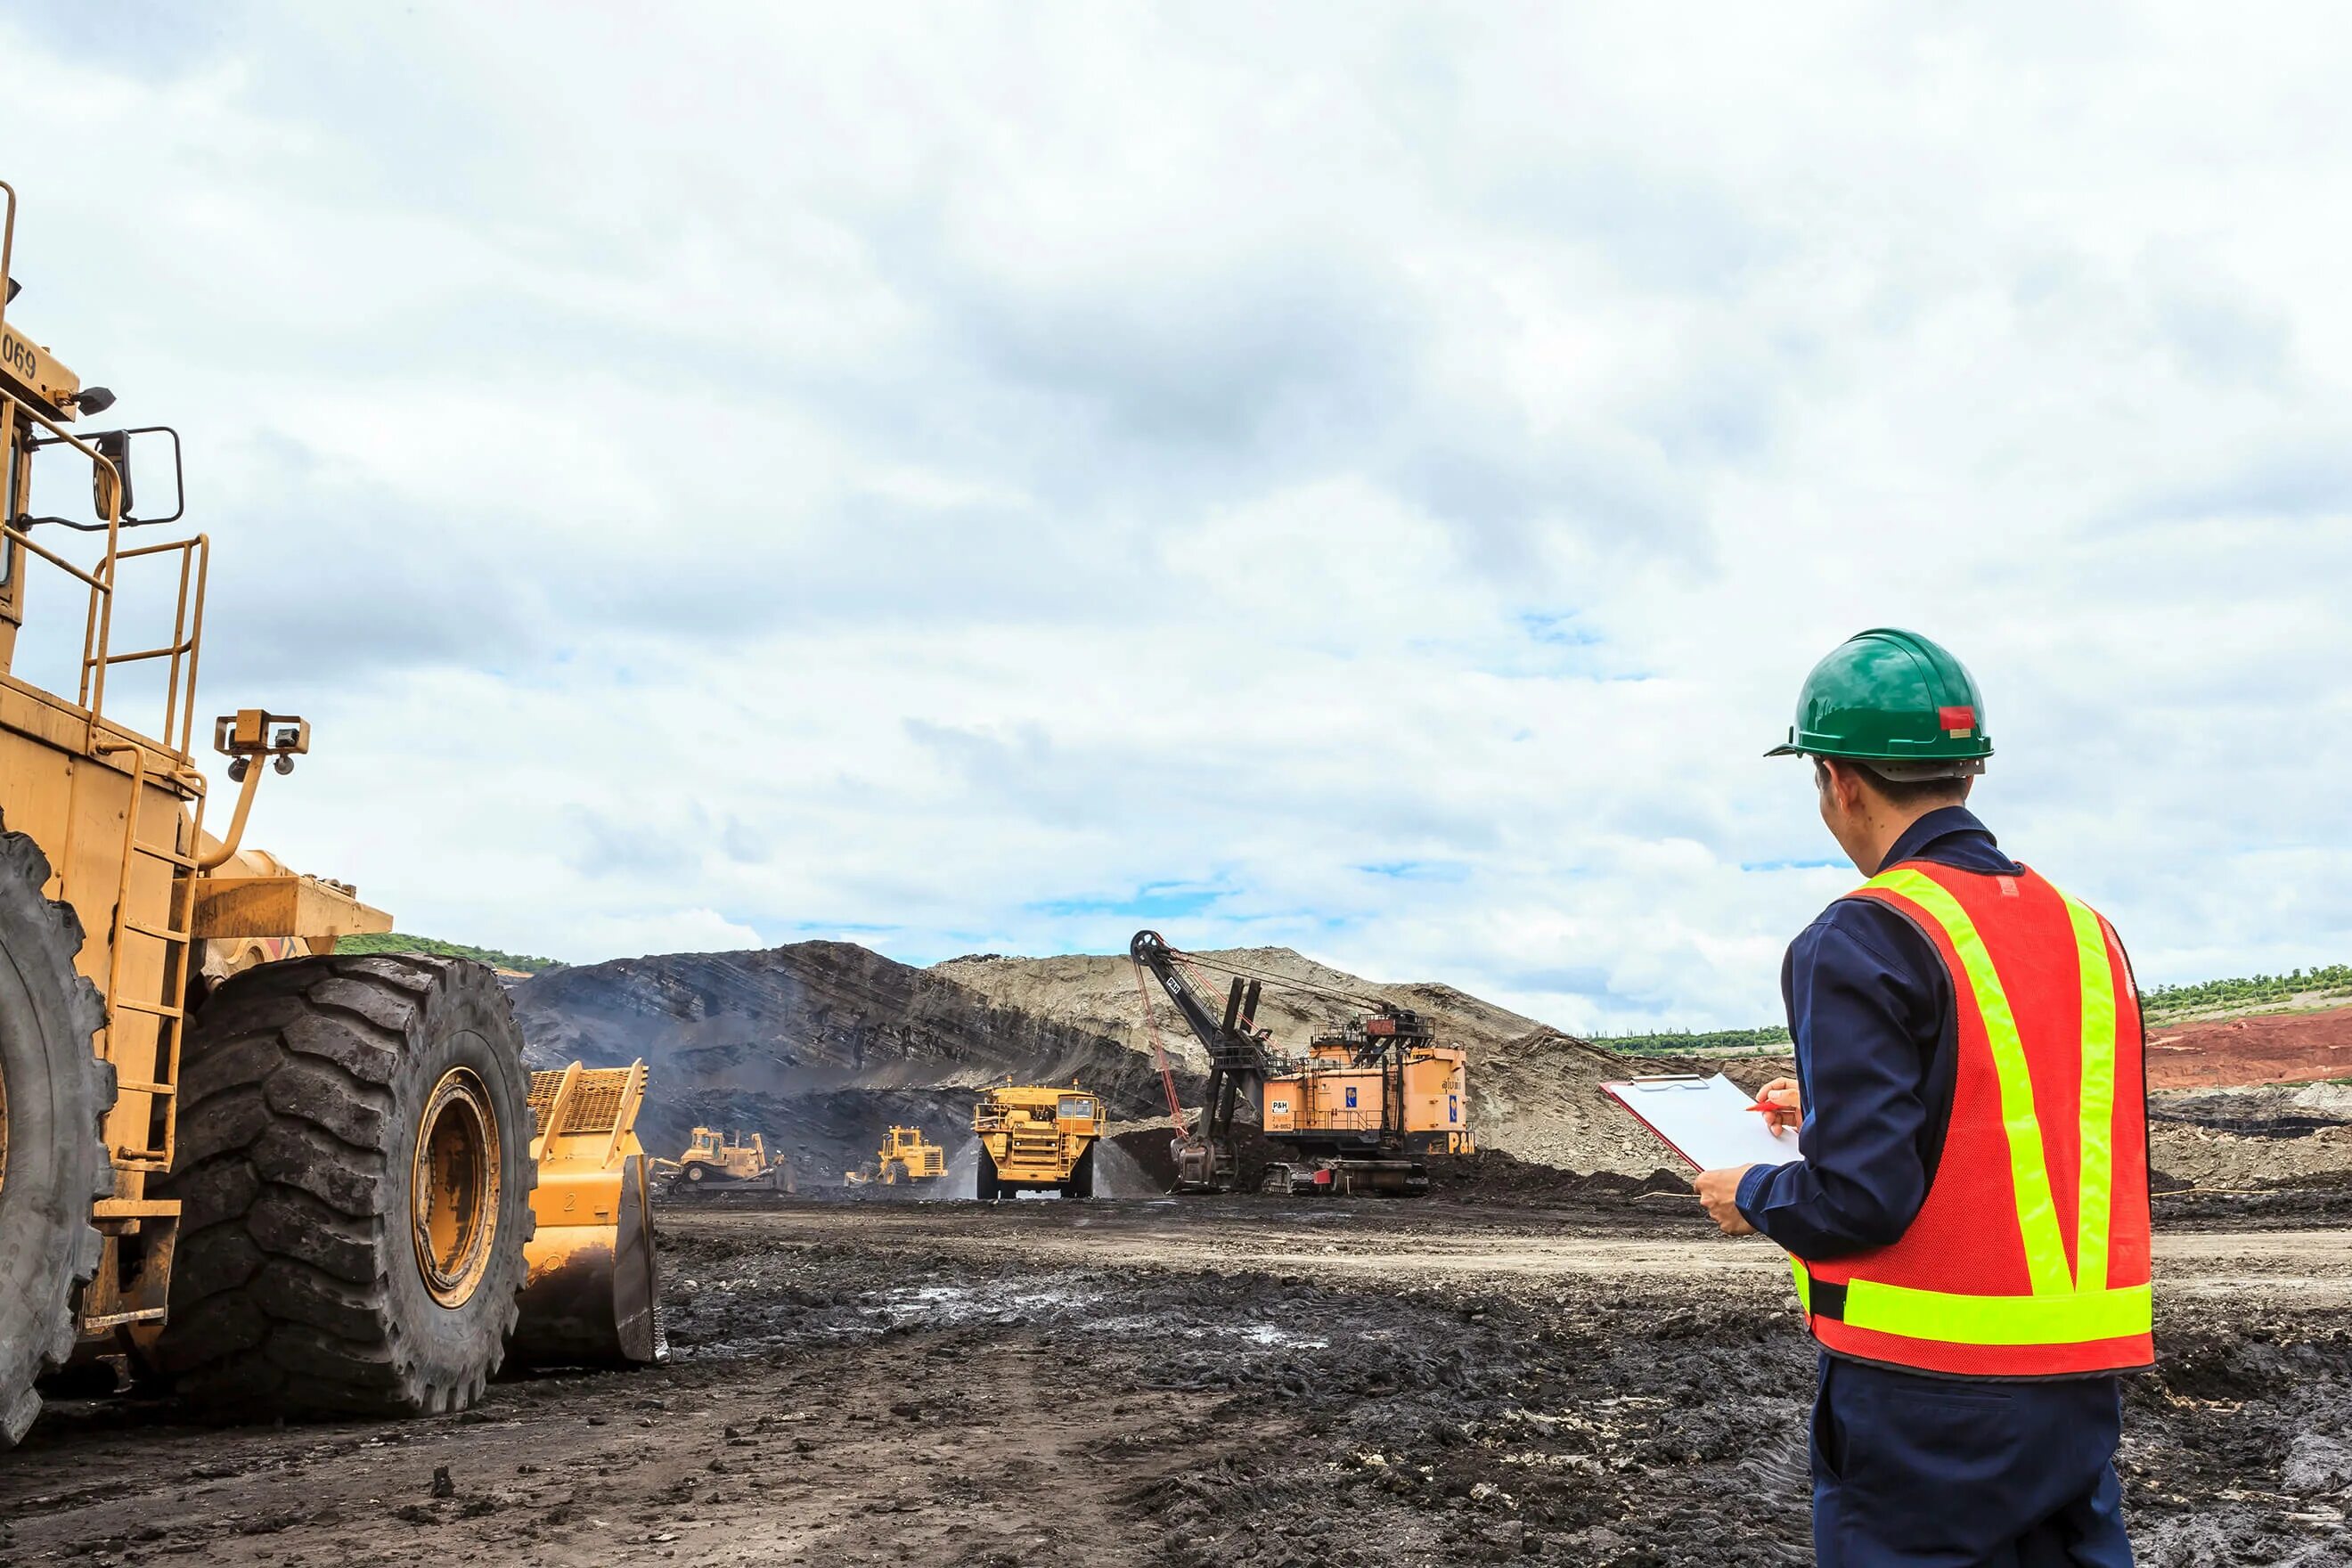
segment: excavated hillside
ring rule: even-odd
[[[969,1140],[972,1090],[989,1081],[1081,1081],[1103,1095],[1114,1116],[1131,1117],[1164,1112],[1164,1097],[1151,1064],[1120,1039],[1041,1013],[1006,1005],[945,974],[905,965],[851,943],[812,942],[761,951],[663,955],[549,972],[515,983],[509,990],[533,1067],[552,1067],[577,1058],[595,1067],[647,1058],[653,1078],[640,1132],[651,1150],[675,1152],[697,1122],[761,1130],[789,1151],[803,1178],[836,1179],[845,1165],[870,1162],[885,1128],[894,1122],[920,1126],[952,1152]]]
[[[992,1080],[1079,1081],[1103,1094],[1113,1116],[1131,1128],[1165,1123],[1166,1107],[1133,970],[1126,956],[965,957],[920,970],[849,943],[814,942],[763,951],[665,955],[545,973],[513,983],[511,993],[534,1066],[649,1059],[655,1077],[642,1129],[649,1148],[674,1153],[697,1122],[761,1130],[791,1153],[803,1181],[831,1186],[847,1166],[869,1163],[887,1125],[920,1125],[956,1159],[968,1144],[972,1090]],[[1279,1048],[1299,1049],[1312,1033],[1349,1016],[1346,996],[1412,1007],[1433,1017],[1438,1039],[1469,1051],[1471,1130],[1483,1148],[1541,1165],[1642,1178],[1675,1162],[1597,1090],[1606,1078],[1705,1065],[1623,1057],[1441,984],[1375,984],[1277,947],[1202,953],[1201,958],[1269,976],[1257,1016]],[[2168,1181],[2233,1190],[2338,1179],[2352,1164],[2352,1105],[2286,1100],[2298,1091],[2160,1088],[2152,1100],[2152,1149]],[[1155,984],[1148,992],[1188,1106],[1197,1104],[1205,1062]],[[2204,1058],[2169,1046],[2179,1028],[2151,1039],[2157,1081],[2208,1082],[2179,1064]],[[1781,1068],[1759,1058],[1732,1069],[1750,1085]],[[1202,979],[1222,996],[1214,970]]]
[[[990,1080],[1079,1081],[1103,1094],[1113,1116],[1130,1122],[1163,1117],[1167,1109],[1132,968],[1126,957],[970,957],[919,970],[846,942],[812,942],[762,951],[664,955],[549,972],[515,982],[510,991],[534,1066],[649,1060],[654,1084],[641,1127],[649,1148],[674,1152],[697,1122],[761,1130],[792,1153],[802,1177],[826,1185],[846,1167],[867,1162],[888,1124],[919,1125],[954,1154],[968,1139],[972,1090]],[[1603,1078],[1662,1068],[1656,1058],[1634,1062],[1443,984],[1376,984],[1280,948],[1202,954],[1270,975],[1258,1016],[1279,1048],[1301,1049],[1312,1032],[1346,1020],[1349,1005],[1314,992],[1389,1001],[1432,1016],[1440,1040],[1469,1050],[1472,1131],[1483,1147],[1577,1171],[1644,1174],[1670,1162],[1642,1130],[1598,1094]],[[1150,994],[1188,1104],[1195,1103],[1205,1062],[1156,986]]]

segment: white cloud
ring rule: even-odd
[[[2352,943],[2346,814],[2352,342],[2333,12],[2255,29],[2210,10],[1718,16],[1700,33],[1634,11],[1040,7],[687,12],[425,5],[400,13],[153,8],[110,31],[0,22],[25,324],[188,441],[194,518],[216,539],[206,709],[258,701],[315,720],[320,754],[267,795],[256,836],[300,865],[354,879],[412,928],[572,958],[843,934],[918,961],[967,950],[1115,949],[1148,921],[1185,944],[1284,941],[1366,973],[1445,978],[1574,1028],[1751,1023],[1774,1014],[1780,946],[1843,886],[1800,768],[1764,762],[1806,667],[1861,626],[1912,624],[1955,645],[1984,682],[2001,753],[1979,799],[2007,845],[2109,910],[2150,980],[2342,959]]]

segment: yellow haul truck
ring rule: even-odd
[[[391,927],[348,886],[295,873],[240,844],[263,773],[290,772],[311,741],[306,721],[250,708],[215,721],[211,736],[238,792],[225,831],[207,830],[207,784],[193,755],[210,543],[203,534],[143,544],[141,530],[181,517],[178,436],[164,426],[76,433],[113,404],[22,331],[10,308],[16,192],[0,186],[0,1447],[20,1438],[39,1407],[35,1381],[80,1352],[163,1371],[198,1405],[251,1415],[436,1412],[469,1405],[502,1361],[535,1261],[575,1326],[558,1340],[628,1360],[658,1353],[653,1313],[622,1309],[652,1289],[650,1235],[620,1226],[624,1194],[645,1179],[628,1129],[635,1101],[616,1095],[599,1141],[578,1085],[551,1125],[535,1124],[517,1028],[497,979],[482,965],[438,958],[336,955],[339,938]],[[17,673],[20,635],[37,612],[37,631],[83,622],[57,692]],[[133,497],[133,443],[142,480],[170,474],[169,512]],[[161,702],[127,717],[119,691],[138,676]],[[534,1208],[564,1256],[531,1252]],[[160,604],[163,626],[133,626],[142,595]],[[564,1179],[541,1184],[534,1139]],[[63,517],[35,509],[79,492]]]
[[[1052,1191],[1068,1198],[1094,1196],[1095,1149],[1102,1126],[1099,1100],[1073,1083],[1068,1087],[1005,1085],[984,1090],[975,1107],[973,1127],[980,1145],[976,1195],[984,1202],[1015,1195],[1024,1190]]]

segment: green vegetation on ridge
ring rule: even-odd
[[[2298,996],[2352,997],[2352,965],[2337,964],[2296,969],[2279,975],[2263,974],[2157,987],[2140,992],[2143,1014],[2149,1017],[2168,1017],[2199,1012],[2252,1008],[2290,1001]],[[1594,1043],[1628,1055],[1712,1056],[1737,1051],[1790,1047],[1790,1037],[1785,1026],[1701,1032],[1674,1031],[1621,1036],[1590,1036]]]
[[[1593,1044],[1629,1055],[1670,1055],[1709,1056],[1761,1049],[1787,1049],[1792,1045],[1790,1032],[1783,1025],[1759,1027],[1701,1032],[1674,1031],[1614,1037],[1591,1036]]]
[[[343,937],[337,944],[338,953],[412,953],[471,960],[496,968],[531,973],[566,967],[559,961],[394,931]]]
[[[2140,992],[2144,1013],[2150,1016],[2174,1016],[2189,1012],[2249,1007],[2288,1001],[2299,995],[2314,994],[2325,996],[2352,994],[2352,964],[2316,965],[2308,971],[2299,968],[2280,975],[2261,974],[2176,985],[2162,985]]]

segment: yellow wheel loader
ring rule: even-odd
[[[888,1129],[885,1142],[877,1152],[876,1168],[871,1173],[854,1169],[845,1173],[845,1184],[922,1185],[937,1181],[945,1172],[944,1148],[929,1141],[919,1129],[894,1125]]]
[[[264,773],[289,773],[311,741],[303,720],[245,709],[213,726],[237,794],[225,832],[207,830],[207,782],[193,756],[210,542],[202,533],[147,544],[143,530],[181,518],[178,436],[160,426],[81,434],[69,427],[113,405],[21,331],[11,310],[16,192],[0,185],[0,1447],[20,1438],[39,1407],[36,1381],[78,1356],[112,1356],[166,1375],[198,1407],[227,1415],[415,1414],[465,1408],[500,1365],[518,1324],[554,1359],[645,1359],[659,1352],[657,1327],[631,1316],[654,1289],[642,1155],[630,1131],[644,1082],[593,1106],[577,1081],[537,1119],[509,1001],[488,968],[450,959],[336,954],[340,937],[391,929],[349,886],[298,874],[240,844]],[[46,604],[37,632],[82,622],[58,691],[17,673],[20,634]],[[540,1306],[558,1297],[577,1324],[535,1336]],[[169,476],[168,510],[133,493],[133,444],[141,481]],[[121,690],[141,676],[161,704],[126,716]],[[136,605],[168,609],[162,626],[137,626]],[[87,502],[43,511],[88,479]],[[565,1289],[525,1293],[535,1268]]]
[[[1072,1083],[1069,1087],[1006,1085],[985,1089],[975,1106],[973,1126],[980,1146],[975,1195],[983,1202],[1015,1196],[1024,1190],[1055,1192],[1066,1197],[1092,1198],[1095,1187],[1095,1147],[1104,1125],[1098,1099]]]

